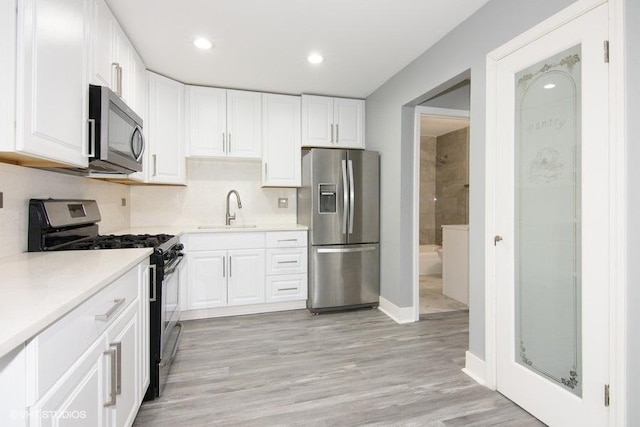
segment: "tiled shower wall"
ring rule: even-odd
[[[419,241],[421,245],[435,244],[436,234],[436,225],[435,220],[436,204],[435,200],[436,194],[436,137],[428,136],[421,136],[420,145],[420,219],[419,217],[420,230]]]
[[[422,136],[420,148],[420,233],[419,240],[421,245],[434,244],[442,245],[442,225],[453,224],[468,224],[468,197],[469,193],[468,184],[468,178],[469,162],[468,158],[469,146],[469,126],[438,137]]]
[[[469,163],[468,157],[469,149],[469,126],[438,137],[437,140],[436,159],[443,159],[436,162],[436,195],[437,199],[435,213],[436,244],[442,245],[442,225],[455,224],[468,224],[469,188],[469,181],[468,177]]]

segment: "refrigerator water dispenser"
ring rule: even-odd
[[[319,184],[319,213],[323,214],[331,213],[336,214],[336,184]]]

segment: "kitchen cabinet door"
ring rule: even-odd
[[[246,250],[232,250],[228,251],[228,306],[262,303],[265,302],[265,257],[263,249],[248,249]]]
[[[92,39],[91,48],[92,66],[91,79],[91,83],[97,85],[106,86],[112,88],[114,74],[113,63],[114,63],[113,34],[114,26],[117,25],[111,12],[104,0],[93,0],[91,39]]]
[[[302,95],[302,146],[325,147],[334,147],[333,138],[334,129],[333,114],[333,98],[327,97],[308,95]]]
[[[262,94],[255,92],[231,90],[227,90],[227,156],[237,158],[249,158],[260,159],[262,152],[262,135],[261,120],[262,112],[261,106],[262,100]]]
[[[302,95],[302,146],[309,147],[350,148],[363,149],[365,145],[364,140],[365,100]]]
[[[187,310],[191,310],[218,307],[222,307],[227,305],[227,251],[199,251],[187,253],[187,263],[188,267],[187,272],[188,277],[187,298]]]
[[[84,167],[88,166],[87,145],[88,84],[89,42],[87,24],[89,20],[89,0],[26,0],[18,2],[17,61],[16,138],[16,151],[40,158],[73,166]]]
[[[148,71],[149,94],[147,144],[149,151],[150,167],[149,182],[168,184],[186,184],[186,168],[184,152],[184,85],[178,82]]]
[[[270,94],[263,94],[263,175],[262,186],[289,187],[299,187],[301,183],[301,132],[300,128],[301,118],[301,113],[300,109],[301,103],[300,97]]]
[[[97,341],[78,359],[61,380],[56,383],[38,402],[30,407],[29,424],[42,427],[51,426],[81,425],[92,426],[106,426],[107,411],[104,406],[107,402],[109,397],[105,391],[111,385],[105,380],[111,376],[111,364],[108,356],[104,354],[106,347],[106,337]]]
[[[131,58],[133,49],[125,33],[114,19],[112,35],[113,35],[114,63],[116,68],[115,75],[115,83],[112,89],[119,95],[130,108],[134,97],[133,82],[133,68],[131,64]]]
[[[116,369],[115,406],[109,407],[108,414],[111,421],[109,424],[115,427],[129,426],[133,424],[139,405],[139,394],[138,387],[140,362],[139,344],[140,336],[137,304],[131,304],[127,310],[122,314],[107,334],[108,346],[110,350],[115,350],[115,354],[110,357],[116,357]],[[110,387],[108,375],[105,379]]]
[[[4,76],[0,81],[0,151],[13,151],[15,148],[15,129],[14,125],[15,115],[15,92],[16,76],[15,72],[16,24],[16,0],[6,0],[0,6],[0,74]]]
[[[340,148],[349,148],[364,149],[364,135],[365,129],[364,116],[365,100],[338,98],[334,98],[334,113],[335,133],[334,138],[336,145]]]
[[[226,131],[226,90],[222,89],[193,86],[186,86],[188,112],[187,135],[188,157],[224,157],[226,153],[226,144],[227,140]]]

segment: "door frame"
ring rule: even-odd
[[[627,339],[627,272],[627,208],[626,126],[624,48],[624,0],[579,0],[550,18],[515,38],[487,55],[486,107],[485,210],[485,385],[494,391],[497,386],[497,292],[495,255],[493,238],[498,232],[495,222],[496,209],[495,167],[497,163],[498,146],[496,142],[497,132],[497,65],[499,60],[533,41],[602,4],[609,3],[609,145],[610,149],[609,176],[609,199],[610,225],[609,230],[611,254],[609,258],[610,314],[610,387],[615,398],[611,399],[610,414],[610,425],[626,425],[627,409],[626,393]]]
[[[412,229],[417,231],[413,233],[413,269],[412,273],[413,291],[413,321],[419,321],[420,311],[419,290],[420,286],[419,271],[419,234],[420,230],[419,226],[420,208],[420,154],[421,124],[420,120],[423,115],[435,117],[466,118],[470,120],[470,110],[464,110],[434,107],[420,106],[415,106],[414,150],[413,157],[414,161],[413,168],[414,173],[413,200],[414,200],[412,213],[413,219]]]

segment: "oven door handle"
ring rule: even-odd
[[[166,268],[164,272],[164,276],[166,277],[174,273],[177,268],[182,261],[183,254],[178,254],[178,255],[172,263]]]
[[[183,331],[183,326],[182,322],[177,322],[174,326],[179,328],[178,336],[177,337],[171,354],[169,358],[167,359],[163,359],[159,365],[159,368],[162,368],[172,363],[172,362],[175,358],[176,354],[177,353],[179,344],[181,340],[181,336]]]

